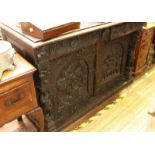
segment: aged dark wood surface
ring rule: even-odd
[[[57,131],[73,121],[94,107],[100,104],[102,100],[104,100],[113,94],[127,84],[132,81],[133,75],[134,51],[143,23],[136,23],[123,23],[109,27],[96,29],[75,35],[72,37],[64,38],[56,41],[50,40],[37,46],[33,46],[17,35],[20,35],[4,27],[2,29],[3,37],[7,40],[11,41],[33,64],[37,67],[38,71],[36,75],[36,82],[40,104],[42,106],[45,117],[45,127],[46,131]]]

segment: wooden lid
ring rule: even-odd
[[[66,32],[79,28],[80,23],[78,22],[72,22],[64,24],[62,23],[51,23],[53,22],[47,23],[49,22],[45,23],[35,23],[25,22],[21,22],[21,26],[22,32],[31,36],[42,40],[46,40],[60,35]]]

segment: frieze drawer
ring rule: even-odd
[[[32,108],[34,107],[32,103],[32,97],[30,83],[26,83],[22,85],[14,88],[15,89],[12,89],[4,93],[0,94],[0,107],[1,115],[3,111],[3,115],[7,115],[9,113],[14,110],[15,114],[16,112],[20,115],[22,111],[23,114],[23,109],[22,109],[24,106],[25,112],[27,112],[25,107],[32,107]]]

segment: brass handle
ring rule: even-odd
[[[25,97],[25,93],[23,92],[22,92],[18,95],[19,99],[23,99]]]
[[[3,103],[7,106],[11,106],[13,102],[12,101],[11,99],[8,99]]]
[[[10,106],[17,102],[18,101],[24,98],[25,97],[25,93],[24,92],[20,92],[17,97],[18,98],[14,99],[10,98],[4,101],[4,103],[6,106]]]

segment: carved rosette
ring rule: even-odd
[[[102,64],[103,62],[102,72],[102,76],[106,83],[107,80],[112,80],[110,79],[117,77],[115,76],[120,75],[121,70],[121,66],[123,54],[123,48],[121,44],[122,43],[116,43],[109,47],[110,49],[107,50],[109,51],[102,56],[104,56],[103,59]]]
[[[74,61],[69,64],[68,64],[60,71],[60,75],[58,77],[56,81],[56,92],[55,101],[57,105],[57,110],[58,114],[63,112],[63,110],[68,108],[72,106],[73,107],[74,107],[71,111],[71,113],[75,113],[73,112],[77,111],[76,101],[84,100],[88,95],[87,89],[88,85],[88,68],[87,63],[83,60],[77,60],[76,62]]]

